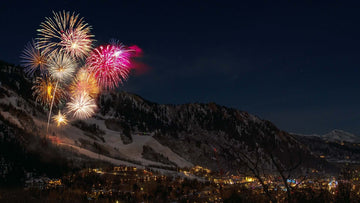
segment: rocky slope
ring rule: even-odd
[[[215,170],[219,170],[231,172],[246,171],[252,161],[256,162],[256,166],[269,173],[276,172],[275,163],[285,170],[289,168],[297,168],[299,172],[312,167],[320,170],[333,169],[326,160],[320,158],[294,136],[278,129],[274,124],[245,112],[211,103],[203,104],[199,103],[178,105],[164,105],[150,102],[136,95],[124,92],[112,92],[103,94],[98,98],[99,112],[92,118],[81,121],[72,120],[69,125],[61,128],[52,125],[50,130],[59,147],[67,147],[79,153],[94,159],[99,159],[116,164],[130,164],[138,166],[171,169],[175,167],[188,167],[199,165]],[[23,76],[21,68],[2,63],[1,68],[0,105],[1,119],[36,136],[44,136],[47,109],[40,105],[35,104],[31,94],[31,82]]]
[[[285,132],[280,130],[270,122],[259,118],[242,111],[217,105],[213,103],[204,104],[162,105],[147,101],[139,96],[123,92],[102,95],[99,100],[100,110],[99,115],[106,119],[118,124],[117,126],[130,126],[132,132],[141,132],[150,134],[163,145],[168,147],[186,160],[196,165],[205,166],[214,170],[236,171],[244,166],[244,154],[254,160],[257,158],[261,159],[263,167],[270,171],[274,168],[271,158],[273,155],[284,167],[293,166],[299,163],[304,167],[313,167],[322,168],[328,164],[317,157],[312,155],[311,151],[291,135]]]

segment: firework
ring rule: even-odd
[[[111,41],[110,39],[110,44],[113,48],[113,54],[112,54],[116,63],[123,68],[128,69],[129,69],[130,65],[130,58],[133,56],[136,51],[135,50],[130,48],[126,48],[123,44],[118,41],[118,40],[112,39]]]
[[[56,93],[54,97],[54,94],[56,83],[48,77],[37,77],[34,85],[32,88],[33,92],[33,96],[36,98],[36,102],[38,102],[44,105],[45,106],[50,104],[53,98],[54,98],[54,103],[55,105],[59,104],[62,99],[64,98],[65,94],[64,90],[61,88],[57,88],[57,95]]]
[[[24,72],[30,76],[33,76],[34,72],[39,68],[41,72],[43,72],[45,68],[46,64],[46,56],[39,50],[41,49],[36,48],[36,43],[33,39],[33,41],[28,43],[25,48],[22,55],[21,54],[22,61],[21,61],[24,66],[26,67]]]
[[[68,122],[68,120],[67,120],[65,115],[61,114],[60,110],[57,115],[53,116],[54,121],[56,121],[58,127],[62,125],[66,125]]]
[[[73,57],[81,58],[87,55],[91,49],[92,47],[92,41],[89,37],[87,33],[79,31],[80,30],[68,30],[66,33],[62,34],[62,39],[60,43],[64,50]]]
[[[62,52],[58,53],[59,52],[54,52],[49,58],[48,65],[48,69],[51,77],[56,80],[62,82],[63,82],[71,78],[77,67],[76,61],[73,58]]]
[[[111,45],[107,45],[105,46],[101,46],[93,50],[93,51],[90,55],[87,60],[88,70],[97,80],[99,86],[105,89],[112,89],[118,86],[119,83],[123,83],[128,77],[130,65],[130,59],[131,55],[130,51],[123,46]]]
[[[49,108],[46,132],[47,136],[51,117],[57,123],[57,126],[66,125],[68,121],[65,116],[60,112],[56,115],[52,117],[52,112],[53,106],[66,101],[64,96],[71,95],[71,101],[67,103],[67,113],[71,113],[75,118],[82,119],[91,117],[95,112],[96,107],[95,100],[101,90],[109,90],[115,88],[120,84],[127,80],[131,68],[135,67],[131,62],[131,57],[137,57],[141,55],[141,49],[136,46],[125,47],[115,39],[112,43],[94,49],[92,44],[94,35],[90,33],[92,28],[77,14],[63,11],[58,13],[53,11],[53,17],[46,17],[44,22],[41,23],[37,33],[36,44],[34,41],[27,46],[22,55],[23,63],[26,67],[27,74],[32,75],[39,68],[43,74],[38,77],[32,89],[37,102],[40,102]],[[79,70],[76,65],[85,63],[85,67]],[[64,88],[69,84],[68,92],[64,93]],[[76,75],[71,83],[74,74]]]
[[[38,41],[39,39],[38,48],[44,49],[45,53],[51,53],[54,51],[64,51],[68,53],[72,56],[80,58],[86,56],[92,47],[92,43],[94,35],[90,35],[91,26],[88,25],[84,20],[74,13],[70,14],[70,12],[57,12],[57,13],[53,11],[53,18],[45,18],[45,21],[40,24],[41,28],[37,30],[38,32]]]
[[[68,113],[73,113],[73,115],[75,118],[82,119],[88,118],[92,116],[95,112],[96,107],[95,100],[93,99],[85,93],[83,93],[81,94],[76,96],[72,98],[71,102],[67,103]]]
[[[76,95],[82,94],[83,93],[87,93],[91,98],[95,98],[98,94],[99,92],[99,88],[96,81],[95,77],[91,74],[89,74],[85,68],[83,68],[79,70],[73,82],[70,86],[69,88],[70,92],[73,96]]]
[[[56,94],[57,87],[59,82],[64,82],[68,79],[71,78],[72,75],[75,71],[77,63],[69,56],[66,53],[62,52],[53,52],[49,60],[48,66],[49,72],[51,77],[56,80],[56,82],[52,100],[51,103],[48,117],[47,128],[46,132],[48,132],[49,125],[53,106],[54,101]]]

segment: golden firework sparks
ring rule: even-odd
[[[47,61],[47,57],[43,53],[41,50],[36,47],[36,43],[33,39],[33,41],[28,43],[25,48],[21,56],[22,60],[21,62],[26,68],[25,67],[25,72],[31,77],[38,68],[43,72],[45,69]]]
[[[83,68],[79,70],[73,82],[70,86],[69,89],[72,95],[78,95],[83,93],[87,93],[91,98],[95,98],[99,93],[99,88],[97,82],[95,78],[92,74],[89,74],[85,68]]]
[[[65,115],[61,114],[60,110],[57,115],[53,116],[54,121],[56,122],[58,127],[62,125],[66,125],[68,122],[68,120],[67,120]]]
[[[50,105],[54,95],[55,86],[55,82],[48,77],[37,77],[34,85],[32,88],[33,92],[33,96],[36,98],[36,102],[42,103],[44,105]],[[55,95],[54,102],[55,105],[59,104],[60,101],[65,97],[65,93],[62,88],[58,87]]]
[[[51,53],[54,51],[64,51],[74,57],[83,58],[90,52],[92,48],[92,44],[94,35],[90,34],[91,27],[82,19],[84,18],[79,18],[79,14],[72,13],[63,11],[57,12],[53,12],[53,18],[45,18],[45,21],[40,24],[41,28],[37,30],[38,32],[38,48],[44,49],[45,53]]]

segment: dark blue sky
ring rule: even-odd
[[[2,0],[0,4],[0,59],[19,65],[19,56],[25,44],[36,36],[36,30],[45,17],[52,16],[51,11],[67,10],[79,13],[92,27],[98,44],[106,42],[113,37],[128,45],[136,44],[143,49],[144,55],[141,61],[150,67],[146,73],[133,75],[122,89],[136,93],[151,101],[162,103],[214,102],[246,111],[273,122],[280,128],[291,132],[306,133],[324,133],[336,128],[360,134],[360,59],[360,18],[359,5],[340,3],[315,3],[310,1],[299,3],[274,3],[270,1],[259,1],[252,3],[238,3],[218,1],[171,1],[167,3],[156,1],[113,1],[57,0],[30,1]]]

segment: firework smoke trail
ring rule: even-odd
[[[47,127],[46,132],[46,137],[48,133],[49,124],[52,110],[53,105],[56,92],[57,86],[58,86],[58,82],[57,80],[55,87],[51,103],[48,117]]]
[[[142,54],[142,49],[136,45],[133,45],[129,47],[129,50],[133,52],[133,56],[136,57],[140,57]]]
[[[32,42],[30,42],[26,45],[24,50],[21,56],[22,60],[22,64],[26,67],[24,71],[29,76],[33,76],[34,72],[39,68],[41,72],[43,72],[45,68],[46,64],[46,56],[38,49],[35,41],[33,39]]]
[[[90,52],[92,48],[92,43],[94,35],[90,35],[91,26],[84,22],[83,18],[79,18],[79,14],[75,15],[75,13],[70,14],[70,12],[57,12],[57,13],[53,11],[53,18],[46,17],[44,23],[43,21],[40,25],[41,28],[37,30],[38,32],[38,48],[43,49],[45,53],[51,53],[54,51],[63,51],[75,57],[81,58],[86,56],[88,52]]]

